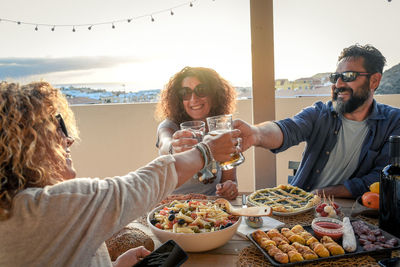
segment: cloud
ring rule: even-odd
[[[0,79],[11,78],[20,78],[33,75],[37,75],[56,72],[77,71],[114,67],[114,66],[126,63],[138,62],[138,59],[131,57],[114,57],[101,56],[97,57],[80,57],[58,58],[0,58]]]

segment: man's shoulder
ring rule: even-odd
[[[386,118],[384,119],[391,119],[400,120],[400,109],[396,107],[391,106],[386,104],[376,102],[376,107],[377,113],[382,115]]]
[[[317,110],[321,112],[329,112],[333,111],[333,106],[332,101],[325,102],[319,101],[318,101],[314,103],[312,107]]]

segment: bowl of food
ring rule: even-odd
[[[318,217],[314,219],[313,220],[311,226],[313,230],[315,235],[319,238],[323,237],[324,236],[328,236],[332,238],[334,240],[338,240],[342,237],[343,233],[343,222],[337,219],[328,217]]]
[[[241,222],[241,217],[232,215],[228,213],[218,205],[212,201],[206,200],[195,200],[179,201],[175,200],[170,203],[157,207],[150,212],[147,217],[147,221],[152,232],[162,243],[172,239],[182,247],[186,252],[200,252],[214,249],[227,243],[236,232]]]

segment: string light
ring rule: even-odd
[[[116,24],[124,22],[130,23],[132,20],[145,18],[150,16],[152,22],[156,21],[153,16],[162,13],[168,12],[172,17],[175,13],[174,14],[173,10],[178,8],[185,7],[189,4],[190,7],[193,7],[193,3],[201,0],[192,0],[182,4],[171,7],[166,9],[160,10],[139,16],[133,17],[126,19],[117,20],[101,22],[96,23],[78,24],[49,24],[30,22],[24,22],[24,21],[0,18],[0,22],[4,22],[15,23],[18,25],[30,25],[35,26],[35,31],[38,31],[40,26],[45,27],[49,27],[53,33],[56,27],[61,28],[68,28],[72,27],[72,32],[76,32],[77,27],[87,27],[88,30],[92,30],[93,26],[98,25],[103,25],[107,24],[111,25],[111,28],[114,29],[116,28]]]

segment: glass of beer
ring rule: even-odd
[[[194,138],[198,140],[198,142],[201,142],[203,139],[205,132],[205,122],[203,121],[185,121],[187,122],[182,122],[180,125],[180,129],[183,130],[190,130],[192,133]]]
[[[219,134],[222,134],[230,131],[233,130],[232,123],[232,116],[233,115],[230,114],[226,115],[222,115],[210,117],[206,118],[207,122],[209,131],[208,134],[215,136]],[[219,164],[223,170],[229,170],[239,165],[245,161],[245,158],[242,153],[238,152],[231,154],[231,158],[229,161],[220,163]],[[238,146],[240,146],[240,143],[238,143]]]

